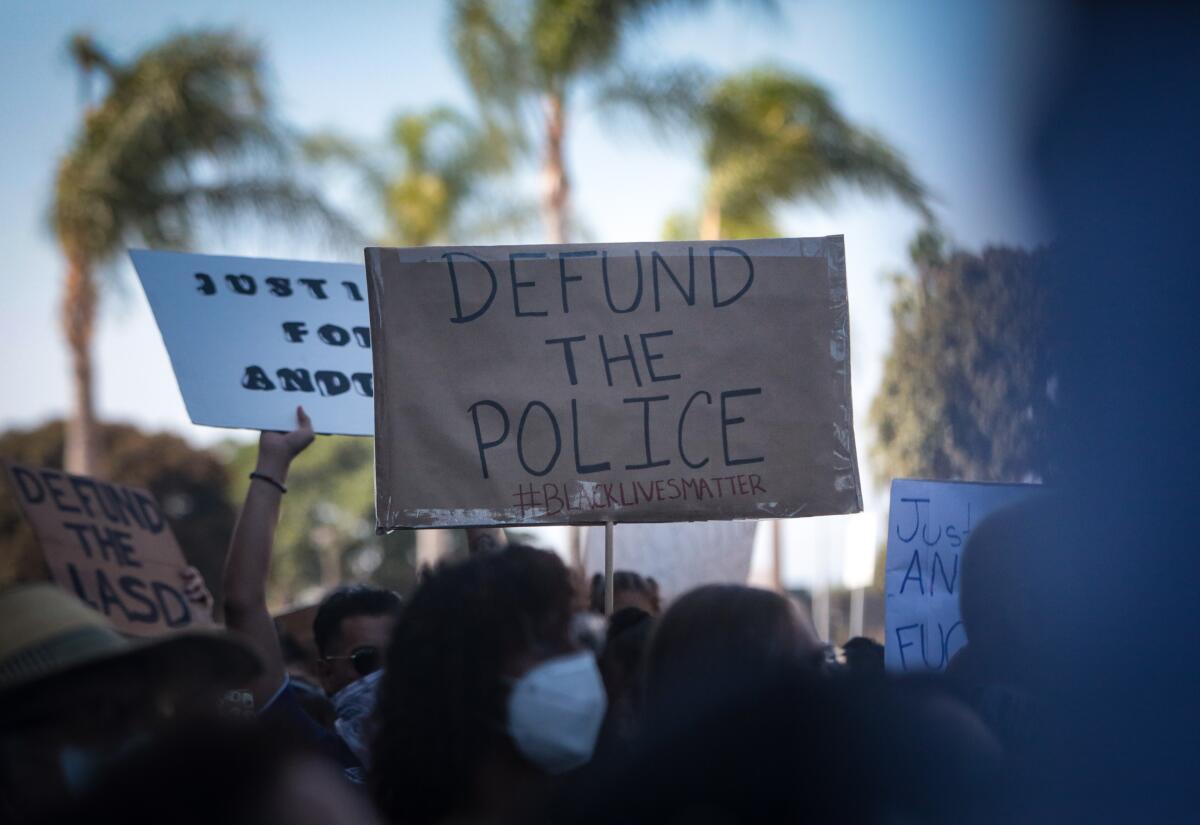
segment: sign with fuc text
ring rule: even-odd
[[[159,506],[149,492],[55,470],[6,464],[9,480],[20,507],[34,529],[54,582],[102,613],[123,633],[142,636],[156,635],[164,631],[213,623],[210,617],[197,610],[184,596],[181,575],[186,562]]]
[[[303,404],[318,432],[352,435],[373,435],[373,389],[369,325],[363,267],[359,265],[135,250],[129,252],[163,337],[191,421],[210,426],[287,431],[296,426],[295,408]]]
[[[850,388],[850,346],[843,238],[835,237],[722,242],[366,249],[376,390],[376,484],[378,529],[436,526],[673,521],[829,515],[861,510]]]
[[[961,580],[961,556],[973,528],[990,513],[1032,495],[1041,489],[1039,485],[979,483],[896,479],[892,483],[885,574],[885,666],[892,671],[941,671],[967,640],[959,608],[959,588]]]

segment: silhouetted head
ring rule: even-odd
[[[97,769],[138,741],[144,740],[175,720],[216,717],[224,692],[250,681],[261,667],[258,657],[245,643],[221,631],[186,630],[151,639],[134,639],[121,635],[104,616],[58,586],[41,583],[16,586],[0,592],[0,822],[24,822],[51,803],[63,802],[83,789]]]
[[[658,582],[652,577],[645,577],[633,571],[619,570],[614,572],[613,581],[614,598],[613,613],[629,607],[637,608],[653,616],[657,616],[661,610],[661,601]],[[592,576],[590,591],[590,607],[593,612],[604,614],[604,577],[598,573]]]
[[[535,665],[576,649],[570,635],[573,589],[567,569],[555,554],[514,544],[497,553],[478,554],[461,561],[444,563],[425,573],[396,626],[390,646],[377,709],[378,729],[374,747],[372,784],[376,800],[386,817],[396,823],[430,823],[469,813],[486,813],[495,767],[508,771],[505,778],[526,777],[536,769],[520,755],[507,732],[508,699],[513,684]]]
[[[884,672],[884,646],[869,638],[860,636],[848,640],[842,647],[846,670],[855,676],[881,676]]]
[[[822,648],[806,616],[794,602],[774,592],[733,584],[716,584],[699,587],[678,598],[659,619],[651,637],[646,662],[646,712],[651,715],[676,703],[682,695],[693,694],[711,682],[715,673],[724,678],[748,681],[765,678],[779,669],[800,665],[817,669],[822,659]]]
[[[281,732],[267,729],[253,722],[222,720],[187,724],[164,731],[151,740],[131,747],[124,755],[106,765],[86,792],[44,821],[42,825],[66,825],[79,822],[119,822],[125,825],[219,825],[371,825],[378,821],[373,812],[331,764]]]
[[[1045,493],[993,512],[972,530],[963,554],[960,608],[967,637],[973,677],[977,681],[1034,685],[1050,678],[1055,658],[1063,653],[1063,631],[1070,619],[1059,609],[1064,589],[1070,582],[1050,572],[1060,566],[1062,551],[1067,545],[1063,532],[1068,513],[1062,511],[1058,497]]]
[[[605,642],[599,664],[608,697],[608,708],[603,739],[607,745],[626,743],[635,734],[638,714],[640,710],[643,686],[643,672],[646,650],[655,620],[648,612],[635,607],[627,607],[614,613],[609,621]]]

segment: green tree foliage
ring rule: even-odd
[[[280,607],[294,602],[312,588],[323,590],[346,582],[370,582],[404,592],[415,584],[414,540],[412,531],[401,531],[383,536],[375,535],[373,439],[322,435],[294,461],[288,476],[288,493],[284,496],[273,559],[270,595],[273,606]],[[237,447],[230,461],[229,500],[242,502],[257,455],[256,443]]]
[[[315,194],[297,186],[288,176],[289,140],[276,121],[262,80],[263,62],[259,49],[232,32],[205,31],[175,35],[145,50],[129,62],[118,62],[86,35],[71,41],[71,54],[88,81],[98,74],[104,82],[103,96],[87,110],[86,119],[58,168],[51,214],[53,226],[67,265],[62,311],[63,329],[71,352],[74,399],[67,440],[67,465],[78,473],[102,472],[94,409],[91,349],[99,296],[98,271],[131,244],[186,249],[201,220],[250,216],[256,220],[275,218],[296,229],[317,225],[334,235],[349,236],[350,230]]]
[[[925,232],[911,246],[915,275],[894,279],[893,337],[880,388],[869,413],[876,437],[873,453],[882,481],[896,476],[987,481],[1027,481],[1045,478],[1052,469],[1045,464],[1044,440],[1054,409],[1055,380],[1046,324],[1048,253],[989,246],[978,256],[959,251],[947,253],[941,238]]]
[[[852,186],[871,193],[894,195],[929,219],[927,191],[898,154],[882,138],[848,121],[823,87],[794,72],[769,66],[742,71],[710,82],[689,93],[680,77],[634,78],[612,96],[614,101],[660,118],[669,112],[693,123],[701,137],[703,158],[708,177],[699,215],[684,213],[670,216],[663,234],[669,239],[689,231],[705,239],[777,236],[776,214],[781,207],[801,201],[827,202],[841,186]]]
[[[379,151],[330,132],[314,135],[305,142],[305,152],[314,162],[346,164],[361,177],[385,223],[380,242],[387,245],[416,246],[451,243],[469,237],[483,236],[522,225],[527,210],[511,203],[490,185],[510,167],[513,146],[511,138],[495,125],[479,125],[451,107],[437,107],[423,112],[403,112],[393,120],[385,146]]]
[[[219,598],[222,567],[234,520],[234,511],[225,495],[228,480],[224,463],[210,451],[193,448],[177,436],[165,433],[147,433],[127,424],[107,424],[100,427],[100,439],[111,469],[110,478],[122,484],[148,489],[158,500],[187,559],[201,571],[210,589]],[[46,575],[41,553],[9,487],[6,483],[0,498],[0,583],[42,578]],[[54,421],[32,429],[7,431],[0,435],[0,458],[28,465],[61,469],[66,426],[62,421]]]

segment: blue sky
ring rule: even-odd
[[[173,31],[197,25],[235,28],[264,45],[282,117],[301,129],[331,128],[363,139],[378,138],[394,113],[447,102],[468,108],[470,99],[449,47],[444,3],[150,2],[69,2],[9,4],[0,38],[0,110],[6,113],[0,126],[0,246],[5,252],[0,322],[8,340],[0,366],[0,428],[29,425],[64,413],[69,403],[66,356],[58,334],[57,305],[63,265],[45,221],[55,167],[78,125],[82,107],[78,84],[64,50],[70,32],[87,30],[120,58]],[[702,13],[678,12],[654,18],[630,46],[634,61],[698,60],[721,72],[768,62],[799,70],[827,86],[848,116],[891,140],[935,194],[935,211],[957,244],[973,250],[989,243],[1029,245],[1050,239],[1022,165],[1024,130],[1036,101],[1039,76],[1047,69],[1056,20],[1050,4],[1030,0],[978,4],[964,0],[783,2],[775,14],[716,0]],[[696,143],[683,134],[667,140],[645,137],[635,125],[576,110],[567,144],[576,208],[592,240],[641,241],[656,238],[668,212],[694,207],[703,180]],[[906,249],[919,221],[898,203],[846,193],[830,205],[790,207],[781,225],[788,235],[846,234],[850,289],[855,405],[864,480],[870,480],[865,414],[878,382],[889,335],[889,291],[882,276],[906,265]],[[229,434],[189,424],[156,328],[127,261],[113,268],[118,287],[106,294],[97,345],[99,408],[103,416],[176,431],[199,443],[210,443]],[[259,231],[212,236],[198,252],[353,260],[287,236]]]

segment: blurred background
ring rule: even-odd
[[[9,341],[0,364],[0,457],[94,473],[151,489],[163,503],[186,553],[214,588],[254,453],[254,434],[190,425],[158,331],[124,251],[139,246],[228,254],[359,262],[362,244],[603,242],[845,234],[849,280],[856,431],[867,515],[759,525],[750,579],[811,600],[822,635],[837,643],[858,632],[882,639],[882,557],[889,481],[895,477],[1013,481],[1040,481],[1056,386],[1046,362],[1043,266],[1051,230],[1039,209],[1025,160],[1064,26],[1054,2],[630,2],[589,18],[603,3],[512,0],[413,3],[295,4],[241,2],[43,2],[6,8],[0,60],[2,243],[6,253],[0,319]],[[272,603],[278,608],[312,601],[323,588],[348,579],[411,588],[418,558],[412,534],[374,535],[371,439],[327,437],[299,458],[289,481],[273,574]],[[42,562],[7,490],[0,498],[0,580],[38,576]],[[585,539],[559,527],[517,532],[567,555]],[[447,552],[462,552],[462,539],[449,535]]]

